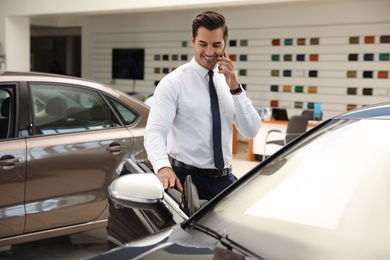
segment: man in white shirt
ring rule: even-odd
[[[150,161],[162,184],[165,189],[176,187],[179,191],[183,191],[182,186],[187,175],[190,175],[198,190],[199,198],[209,200],[237,179],[231,172],[232,146],[232,139],[233,123],[242,135],[249,138],[255,137],[261,127],[261,119],[254,107],[239,83],[236,69],[234,65],[224,52],[228,36],[228,29],[223,15],[210,11],[197,15],[192,24],[192,44],[194,48],[195,56],[191,61],[177,68],[161,80],[154,92],[154,103],[150,112],[145,134],[145,146]],[[217,136],[213,132],[214,124],[211,105],[211,98],[209,88],[213,82],[217,95],[221,130],[218,135],[219,140],[214,140]],[[214,145],[218,142],[222,144],[222,159],[214,158]],[[218,166],[216,161],[221,161],[222,167]],[[212,82],[208,82],[211,77]]]

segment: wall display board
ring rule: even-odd
[[[231,28],[226,50],[229,56],[235,63],[240,80],[256,108],[271,107],[287,108],[289,116],[300,113],[303,109],[313,109],[316,103],[320,103],[323,113],[323,119],[342,113],[351,109],[369,104],[382,102],[390,100],[390,23],[375,23],[371,24],[347,24],[319,26],[273,28]],[[193,57],[193,50],[188,31],[160,31],[156,32],[108,33],[95,34],[94,45],[94,73],[97,80],[110,83],[111,75],[111,48],[145,48],[145,74],[143,82],[137,82],[137,91],[151,94],[162,77]],[[131,82],[117,80],[116,86],[121,89],[133,84]]]

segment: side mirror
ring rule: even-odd
[[[130,208],[149,211],[155,215],[159,221],[162,226],[172,218],[172,214],[166,206],[163,200],[164,198],[164,190],[159,180],[155,174],[151,173],[134,173],[121,176],[114,180],[110,185],[108,189],[110,199],[116,203],[128,208]]]

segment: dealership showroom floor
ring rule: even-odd
[[[66,260],[87,259],[102,253],[108,250],[107,239],[107,233],[105,228],[95,230],[59,237],[47,239],[16,245],[9,247],[0,248],[0,260],[16,259],[57,260]],[[248,152],[246,142],[242,142],[238,142],[237,151],[232,162],[234,172],[237,177],[240,177],[258,164],[259,162],[248,161]]]

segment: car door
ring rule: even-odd
[[[133,138],[130,132],[123,126],[114,110],[103,95],[97,91],[76,86],[71,86],[56,84],[30,83],[29,86],[31,95],[32,109],[33,136],[27,138],[27,157],[26,208],[26,225],[25,232],[30,232],[52,228],[73,225],[100,219],[106,219],[107,209],[107,187],[119,174],[123,163],[129,156],[133,143]]]
[[[16,92],[17,83],[13,84],[0,84],[0,105],[1,109],[0,118],[0,192],[0,238],[8,237],[22,234],[24,230],[25,217],[24,198],[25,194],[26,162],[26,146],[24,138],[15,137],[15,124],[17,116],[16,111],[17,97]]]

